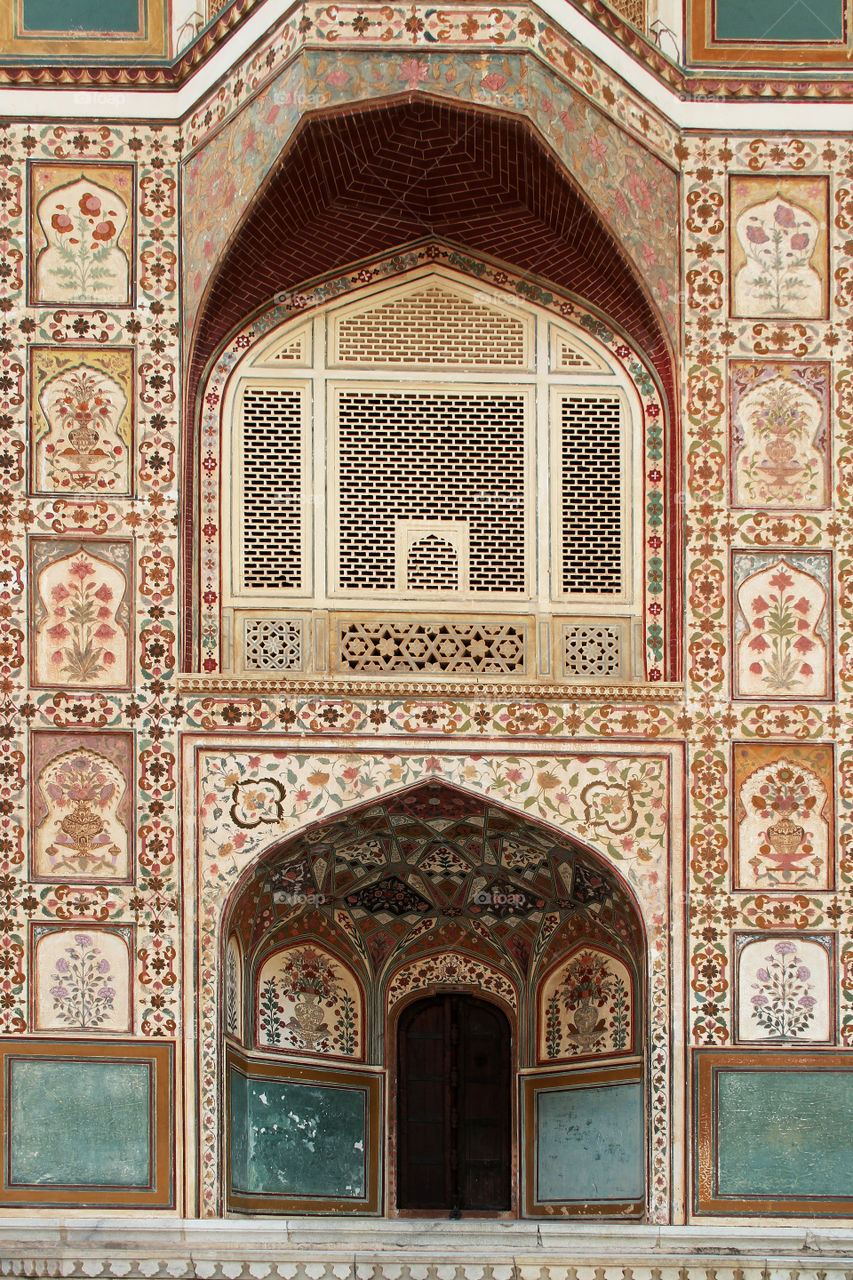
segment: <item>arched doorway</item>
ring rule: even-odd
[[[511,1053],[509,1020],[495,1005],[468,994],[446,993],[416,1001],[405,1008],[399,1019],[397,1041],[397,1208],[403,1211],[425,1211],[457,1217],[466,1212],[503,1212],[511,1209]]]
[[[225,910],[222,956],[226,1134],[226,1205],[235,1212],[423,1213],[441,1216],[465,1213],[641,1217],[645,1210],[646,1120],[646,968],[644,928],[631,892],[611,865],[570,837],[436,779],[314,825],[269,852],[246,872]],[[416,1168],[431,1126],[436,1131],[429,1159]]]

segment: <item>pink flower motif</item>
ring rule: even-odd
[[[82,581],[86,578],[93,575],[95,571],[89,563],[82,559],[73,563],[68,571],[70,575],[78,578]]]
[[[114,654],[108,651],[105,651],[102,656],[102,662],[107,665],[111,665],[115,663],[116,659]]]
[[[809,244],[809,238],[808,234],[800,232],[792,236],[790,242],[792,249],[798,251],[805,250]]]
[[[768,603],[760,594],[753,603],[752,608],[755,614],[766,612],[770,607]]]
[[[780,592],[788,588],[793,585],[793,578],[783,570],[779,570],[774,576],[769,579],[770,585],[776,587]]]
[[[800,671],[802,675],[806,676],[810,676],[814,674],[814,669],[807,663],[803,663],[800,667]]]
[[[492,92],[498,92],[504,87],[507,82],[507,77],[497,72],[491,72],[484,77],[481,81],[481,86]]]
[[[762,228],[754,225],[748,225],[746,229],[746,236],[749,241],[754,244],[761,244],[769,242],[769,238]]]
[[[51,598],[55,603],[59,603],[67,599],[70,594],[65,586],[60,583],[53,587],[51,594]]]
[[[51,226],[61,234],[66,234],[73,229],[73,222],[65,213],[55,213],[51,219]]]
[[[47,629],[47,634],[56,642],[60,642],[68,638],[71,633],[65,625],[60,622]]]
[[[105,242],[113,238],[116,233],[116,229],[112,221],[102,221],[97,224],[92,232],[92,236],[93,240]]]
[[[806,636],[802,635],[797,638],[792,647],[801,654],[805,654],[811,651],[815,646],[815,642]]]
[[[779,204],[774,211],[774,220],[779,226],[790,229],[796,226],[796,217],[794,211],[788,206]]]
[[[805,597],[801,596],[799,600],[792,606],[794,610],[801,613],[805,616],[809,613],[811,607],[809,602]]]
[[[406,87],[410,90],[415,90],[422,83],[429,78],[429,70],[426,64],[412,58],[401,63],[398,78],[405,81]]]
[[[750,665],[749,669],[752,674],[757,675],[761,675],[763,670],[762,664],[758,662],[755,662]]]
[[[596,159],[602,164],[606,163],[607,157],[607,149],[604,143],[600,140],[598,136],[594,134],[590,140],[588,146],[589,150]]]
[[[114,628],[102,623],[94,632],[95,637],[102,640],[108,640],[113,638],[116,633],[115,628]]]
[[[332,70],[326,77],[326,83],[337,88],[343,87],[348,81],[350,77],[349,73],[343,67],[339,67]]]
[[[762,635],[758,635],[751,640],[748,647],[752,650],[759,653],[764,652],[770,648],[768,641]]]
[[[79,202],[79,207],[85,216],[92,218],[99,216],[101,209],[101,202],[94,194],[87,192],[81,198]]]
[[[774,950],[780,955],[794,954],[796,951],[796,944],[789,940],[783,939],[775,944]]]
[[[105,603],[107,603],[113,599],[113,591],[108,585],[104,583],[95,592],[95,597]]]

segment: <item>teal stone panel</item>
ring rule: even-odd
[[[741,0],[716,0],[714,7],[714,34],[717,41],[755,41],[764,44],[795,42],[838,42],[844,39],[844,0],[787,0],[783,5],[776,0],[753,0],[747,5]]]
[[[8,1065],[8,1185],[49,1185],[145,1188],[151,1183],[151,1064],[146,1062],[15,1058]]]
[[[364,1088],[298,1083],[272,1078],[248,1078],[232,1066],[230,1081],[231,1111],[231,1188],[237,1192],[359,1200],[367,1197],[367,1097]]]
[[[610,1201],[637,1201],[644,1195],[643,1086],[638,1082],[591,1087],[548,1090],[537,1093],[536,1173],[537,1185],[536,1198],[539,1203]]]
[[[853,1197],[853,1072],[837,1071],[719,1070],[717,1074],[717,1193],[721,1196],[756,1197]]]
[[[143,32],[146,0],[60,0],[22,0],[22,28],[19,34],[26,35],[42,32],[84,34],[134,34]]]

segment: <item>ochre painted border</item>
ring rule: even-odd
[[[137,1040],[98,1042],[82,1039],[75,1040],[17,1038],[0,1040],[0,1076],[3,1092],[3,1108],[0,1117],[0,1147],[3,1153],[3,1175],[0,1187],[0,1206],[47,1206],[81,1208],[99,1207],[169,1209],[175,1208],[174,1126],[173,1111],[175,1046],[171,1043],[141,1043]],[[9,1184],[9,1065],[10,1061],[33,1058],[50,1059],[66,1062],[77,1059],[116,1062],[133,1061],[150,1063],[152,1071],[150,1114],[151,1153],[148,1188],[137,1188],[54,1185],[21,1186]]]
[[[698,1049],[693,1051],[693,1128],[694,1138],[693,1209],[698,1214],[723,1215],[820,1217],[849,1216],[853,1213],[853,1198],[807,1197],[757,1197],[748,1199],[720,1194],[717,1184],[717,1124],[716,1081],[720,1070],[817,1071],[830,1069],[853,1072],[853,1054],[823,1051],[797,1052]]]
[[[645,1212],[645,1195],[643,1201],[573,1202],[562,1205],[538,1202],[536,1195],[536,1103],[538,1093],[558,1089],[643,1082],[644,1075],[642,1061],[611,1067],[601,1065],[592,1068],[526,1075],[521,1079],[522,1099],[524,1164],[523,1173],[523,1212],[526,1217],[610,1217],[622,1220],[642,1218]],[[648,1161],[646,1160],[646,1183],[648,1188]],[[647,1120],[643,1131],[648,1132]]]
[[[718,40],[714,34],[714,18],[715,0],[688,0],[687,43],[688,63],[732,66],[737,63],[743,64],[745,68],[764,67],[791,69],[798,67],[837,66],[848,68],[851,54],[851,27],[848,2],[845,6],[844,26],[845,34],[843,39],[830,41],[748,41]]]
[[[367,1114],[366,1197],[359,1200],[332,1199],[315,1197],[274,1196],[231,1191],[230,1142],[224,1141],[225,1193],[226,1209],[264,1214],[296,1213],[376,1216],[382,1213],[382,1141],[383,1075],[362,1069],[344,1070],[305,1066],[246,1055],[227,1044],[225,1059],[225,1109],[226,1125],[231,1113],[231,1072],[233,1067],[253,1079],[283,1080],[294,1083],[359,1089],[365,1093]]]

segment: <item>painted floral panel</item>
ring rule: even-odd
[[[831,562],[831,552],[795,553],[732,551],[733,628],[734,641],[732,661],[733,696],[737,698],[806,699],[829,699],[832,695]]]
[[[224,1018],[226,1034],[242,1042],[243,1032],[243,1000],[242,996],[243,976],[243,966],[242,953],[239,941],[235,935],[228,940],[225,953],[224,996]]]
[[[93,883],[130,881],[133,820],[133,734],[128,731],[81,732],[36,730],[32,733],[30,766],[32,810],[32,878],[38,880]]]
[[[30,391],[32,450],[32,486],[34,493],[73,493],[130,495],[132,488],[131,462],[133,443],[134,390],[133,351],[128,348],[58,348],[33,347],[30,351]]]
[[[729,362],[729,395],[731,434],[731,490],[733,506],[775,509],[824,509],[830,505],[830,364],[824,361],[733,360]]]
[[[517,1014],[518,994],[511,980],[497,967],[458,949],[445,949],[439,954],[428,954],[406,962],[394,974],[387,988],[387,1003],[389,1011],[405,997],[413,993],[428,995],[433,991],[446,988],[463,989],[490,993],[497,996]]]
[[[736,743],[733,747],[733,888],[753,890],[825,890],[833,887],[834,811],[833,752],[829,744],[783,744]]]
[[[731,311],[733,316],[793,319],[824,318],[828,315],[828,181],[826,177],[732,175],[730,179],[730,267]]]
[[[603,1054],[634,1053],[633,985],[628,967],[614,956],[600,948],[585,946],[576,950],[549,973],[539,986],[537,1005],[537,1056],[540,1063],[554,1064],[575,1058]]]
[[[734,939],[737,968],[737,1035],[740,1042],[789,1042],[832,1043],[834,1020],[832,1001],[833,937],[828,934],[769,936],[735,934]]]
[[[62,305],[92,307],[132,306],[134,166],[130,164],[83,164],[34,162],[30,167],[30,235],[31,257],[30,301],[34,305]]]
[[[131,651],[132,551],[129,541],[81,541],[35,537],[31,542],[32,633],[31,640],[33,684],[44,687],[71,688],[127,689],[131,681]]]
[[[265,961],[258,974],[256,985],[256,1042],[260,1048],[361,1060],[364,1056],[364,1020],[361,988],[354,974],[339,958],[314,943],[293,945],[276,952]]]
[[[34,971],[33,1022],[35,1030],[95,1033],[127,1033],[132,1030],[131,993],[132,926],[101,927],[88,925],[68,928],[34,925],[31,930]]]

